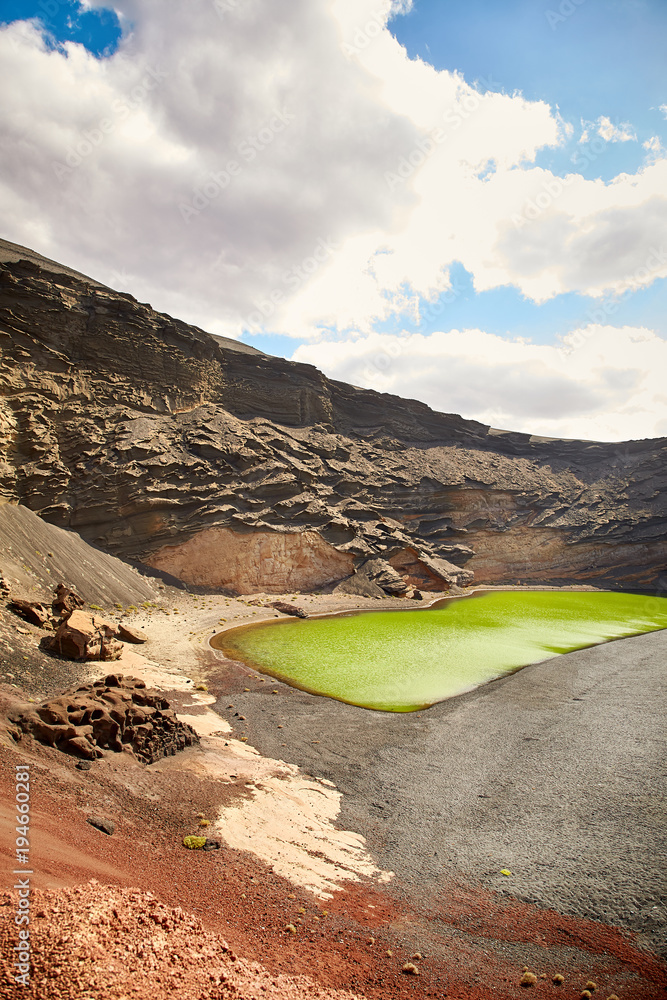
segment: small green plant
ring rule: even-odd
[[[206,837],[190,835],[183,838],[183,843],[185,847],[191,850],[203,848],[206,842]]]

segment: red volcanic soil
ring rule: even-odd
[[[634,945],[631,937],[600,923],[567,917],[489,892],[473,882],[452,884],[444,895],[425,899],[418,912],[401,899],[401,884],[347,883],[329,902],[317,898],[273,873],[252,855],[226,848],[213,852],[187,851],[182,845],[183,835],[193,832],[197,812],[211,814],[222,802],[245,792],[192,776],[155,774],[147,782],[144,769],[122,754],[109,756],[89,772],[75,769],[75,760],[24,737],[16,746],[7,737],[0,745],[1,823],[4,896],[1,900],[2,998],[116,1000],[141,995],[199,1000],[346,996],[345,990],[362,997],[447,997],[470,1000],[527,996],[579,999],[588,980],[596,982],[595,997],[617,996],[623,1000],[655,1000],[667,996],[666,967]],[[30,987],[14,985],[12,963],[17,940],[14,837],[14,766],[24,760],[31,765],[31,938],[33,967]],[[117,829],[110,837],[85,822],[94,813],[114,819]],[[525,967],[537,976],[536,984],[524,989],[519,985]],[[552,983],[555,974],[564,975],[563,986]],[[418,975],[402,970],[411,961]]]

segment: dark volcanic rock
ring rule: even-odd
[[[383,592],[393,596],[402,596],[409,590],[408,585],[401,575],[387,562],[382,559],[371,559],[364,562],[359,568],[358,572],[379,587]]]
[[[206,334],[26,250],[0,242],[0,350],[0,498],[28,506],[50,522],[79,532],[86,540],[114,554],[138,559],[195,584],[249,592],[307,589],[351,577],[361,561],[378,558],[388,562],[408,586],[425,591],[474,583],[582,583],[654,587],[667,560],[666,439],[609,444],[549,439],[496,430],[452,414],[435,413],[422,403],[359,389],[326,378],[313,367],[277,359]]]
[[[108,835],[112,835],[115,830],[115,823],[112,821],[101,817],[91,816],[86,821],[95,828]]]
[[[207,838],[202,848],[203,851],[219,850],[221,847],[221,843],[219,840]]]
[[[334,588],[334,592],[353,596],[357,596],[377,598],[383,598],[386,594],[378,585],[370,580],[363,572],[357,571],[351,576],[343,580]]]
[[[178,719],[160,692],[148,690],[141,679],[113,674],[90,685],[85,685],[12,716],[11,721],[43,743],[88,760],[103,756],[103,749],[115,751],[132,750],[138,759],[149,764],[199,742],[199,738],[192,728]]]
[[[294,605],[279,601],[272,602],[267,606],[274,608],[278,611],[284,614],[304,619],[309,617],[306,612]]]

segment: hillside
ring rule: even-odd
[[[108,553],[142,561],[193,584],[242,592],[315,589],[350,576],[363,560],[387,559],[409,585],[435,591],[474,580],[475,584],[581,582],[595,585],[654,588],[667,559],[666,438],[611,444],[547,439],[498,430],[406,400],[329,380],[315,368],[271,356],[189,326],[24,248],[0,240],[0,501],[26,505],[52,524],[73,529]]]

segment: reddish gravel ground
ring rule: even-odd
[[[594,996],[624,1000],[657,1000],[667,997],[667,971],[655,957],[637,948],[630,937],[601,924],[567,917],[491,893],[472,883],[452,885],[445,896],[424,899],[418,913],[401,899],[401,884],[351,883],[325,903],[276,875],[249,854],[225,849],[208,853],[187,851],[181,844],[199,810],[209,815],[223,802],[247,793],[242,788],[181,776],[153,775],[149,784],[140,765],[115,754],[90,771],[77,771],[74,760],[24,737],[17,746],[6,736],[0,742],[0,765],[3,883],[7,890],[0,913],[3,964],[0,997],[63,998],[98,1000],[148,995],[157,1000],[173,996],[190,1000],[314,997],[348,997],[344,990],[367,998],[444,997],[472,1000],[526,996],[578,999],[589,979],[598,985]],[[13,785],[14,764],[30,760],[33,814],[31,832],[33,973],[30,988],[12,984],[12,955],[17,940],[15,879]],[[112,818],[118,826],[111,837],[84,822],[93,812]],[[519,985],[525,966],[538,977],[535,986],[524,989]],[[401,971],[410,960],[420,970],[417,976]],[[562,987],[551,982],[557,972],[566,978]]]

